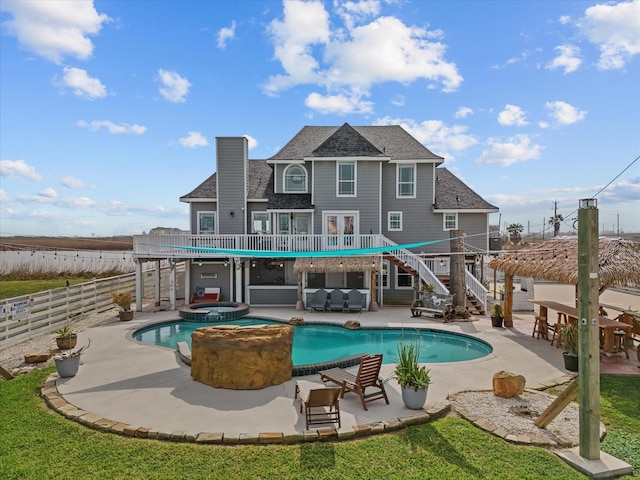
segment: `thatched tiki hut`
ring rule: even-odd
[[[298,310],[302,305],[303,281],[308,273],[349,272],[370,272],[370,303],[368,307],[369,311],[377,311],[377,296],[376,273],[380,268],[380,256],[368,256],[325,257],[316,258],[310,257],[302,257],[296,258],[293,269],[298,273]]]
[[[561,237],[536,244],[531,248],[514,251],[506,251],[497,258],[489,262],[488,267],[505,273],[505,300],[503,308],[503,314],[505,318],[505,326],[512,326],[513,288],[513,280],[514,276],[542,279],[578,286],[578,237]],[[600,293],[611,287],[640,287],[640,243],[617,238],[600,237],[598,245],[598,276]]]

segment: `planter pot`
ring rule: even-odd
[[[573,353],[565,352],[563,352],[564,363],[565,365],[565,369],[569,371],[576,372],[578,371],[578,355]]]
[[[76,355],[78,356],[67,358],[55,359],[56,368],[60,377],[72,377],[76,375],[79,369],[80,359],[80,355]]]
[[[491,316],[491,320],[492,324],[493,327],[502,328],[503,324],[503,317],[501,316]]]
[[[407,408],[415,410],[419,410],[423,408],[426,402],[428,387],[421,389],[416,390],[412,387],[401,387],[402,397],[404,404]]]
[[[56,337],[56,342],[59,350],[67,350],[75,348],[78,339],[77,334],[73,334],[68,337]]]
[[[129,321],[133,319],[134,315],[134,311],[130,310],[126,311],[119,311],[119,317],[121,321]]]

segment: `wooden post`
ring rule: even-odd
[[[298,273],[298,279],[297,298],[296,311],[304,311],[305,307],[302,299],[303,293],[303,275],[307,273],[305,272],[307,271],[303,272],[302,271]]]
[[[554,420],[561,411],[577,397],[579,385],[577,377],[564,390],[545,410],[535,421],[534,425],[540,428],[545,428],[550,422]]]
[[[0,376],[1,376],[7,380],[10,380],[14,378],[14,376],[8,371],[2,367],[0,365]]]
[[[454,294],[453,305],[465,307],[466,303],[465,263],[462,238],[463,232],[460,230],[450,230],[450,247],[451,251],[450,262],[450,292]]]
[[[369,311],[376,312],[378,311],[377,294],[376,272],[372,267],[370,278],[371,278],[370,295]]]
[[[503,306],[504,327],[513,327],[513,274],[505,274],[504,294],[505,296]]]
[[[578,212],[578,350],[580,407],[579,408],[579,452],[581,457],[591,460],[600,459],[599,423],[600,418],[599,318],[598,241],[598,212],[595,199],[580,200],[580,207]]]

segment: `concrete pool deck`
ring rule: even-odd
[[[257,390],[244,391],[216,389],[192,380],[189,367],[183,364],[174,350],[140,344],[127,337],[142,326],[179,318],[177,312],[139,313],[129,322],[115,322],[97,326],[80,334],[79,346],[91,339],[91,347],[82,356],[82,364],[76,377],[50,379],[42,390],[48,403],[67,416],[98,429],[140,436],[178,440],[207,441],[225,443],[254,443],[262,441],[298,441],[316,433],[304,433],[304,416],[300,414],[298,401],[294,400],[295,378],[280,385]],[[525,376],[527,389],[554,384],[568,380],[560,349],[543,340],[532,338],[533,312],[517,312],[514,316],[514,328],[493,328],[487,315],[474,322],[443,323],[436,319],[412,317],[409,307],[384,307],[378,312],[345,313],[299,312],[292,308],[252,308],[250,315],[284,319],[302,316],[307,322],[320,321],[342,324],[348,320],[356,320],[366,327],[386,326],[409,329],[426,328],[470,334],[491,344],[494,350],[489,356],[471,361],[429,365],[433,382],[429,388],[426,409],[431,414],[442,412],[447,403],[447,396],[455,391],[491,389],[493,374],[504,369]],[[379,400],[368,404],[366,412],[355,394],[348,394],[340,402],[342,427],[338,432],[340,438],[354,437],[360,431],[392,430],[402,425],[428,420],[428,415],[404,408],[397,382],[390,380],[386,385],[390,406]],[[393,365],[383,365],[381,375],[383,379],[391,376]],[[318,375],[297,378],[319,382]],[[537,293],[536,298],[549,298]]]

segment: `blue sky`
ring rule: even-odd
[[[215,171],[215,136],[248,136],[251,159],[270,158],[305,125],[401,125],[435,153],[446,157],[444,165],[500,210],[491,223],[522,223],[526,232],[540,233],[556,209],[567,219],[561,230],[570,231],[580,199],[597,195],[601,230],[640,232],[640,25],[640,2],[556,1],[255,1],[2,1],[0,49],[0,235],[85,235],[138,234],[158,226],[188,228],[187,206],[177,201]]]

